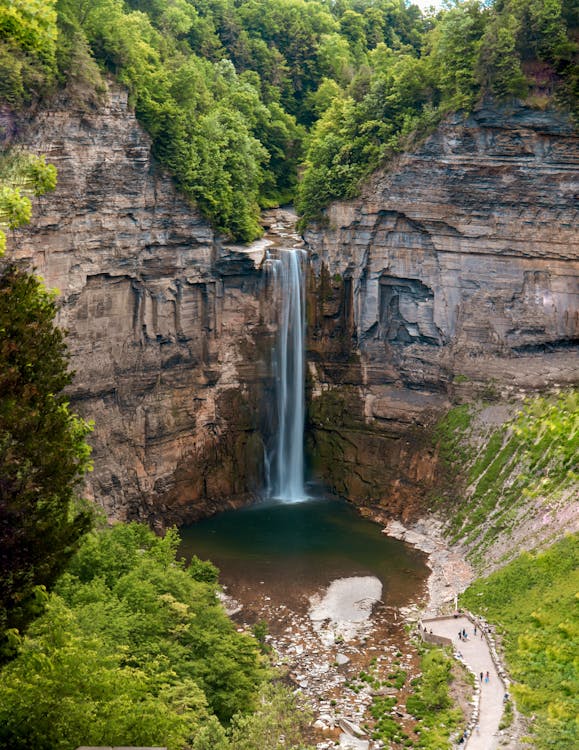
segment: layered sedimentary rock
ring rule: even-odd
[[[357,200],[331,205],[322,222],[305,233],[311,260],[309,349],[311,398],[310,419],[312,460],[325,480],[342,493],[359,502],[380,502],[397,512],[408,512],[435,475],[436,463],[427,428],[452,401],[576,382],[578,377],[579,305],[579,140],[564,115],[518,108],[507,111],[486,105],[467,118],[452,117],[413,152],[401,156],[373,176]]]
[[[266,281],[260,266],[263,252],[250,255],[234,248],[222,248],[197,210],[177,193],[170,179],[152,160],[149,140],[128,108],[126,92],[114,88],[103,105],[87,112],[65,100],[42,111],[23,127],[16,119],[4,117],[4,140],[15,140],[46,156],[58,169],[57,190],[35,202],[33,226],[16,233],[12,243],[14,257],[28,260],[51,288],[58,288],[62,306],[59,322],[69,331],[68,341],[75,378],[70,393],[74,409],[95,423],[92,439],[94,467],[86,492],[104,506],[109,517],[142,519],[161,524],[186,521],[233,503],[246,501],[263,483],[262,404],[266,398],[272,331]]]

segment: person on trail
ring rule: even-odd
[[[477,633],[477,627],[475,624],[474,629],[474,637],[476,637]]]
[[[490,674],[489,671],[487,671],[485,677],[485,683],[488,683],[490,678]]]
[[[483,675],[484,677],[482,670],[480,673],[480,680],[481,684],[483,680]]]

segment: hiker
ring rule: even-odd
[[[487,671],[485,677],[485,683],[488,683],[490,678],[490,674],[489,671]]]
[[[463,629],[462,634],[463,632],[463,639],[466,640],[467,638],[467,634],[466,629]]]
[[[475,624],[474,629],[474,637],[476,637],[477,633],[477,627]]]
[[[480,682],[482,683],[484,675],[482,671],[480,673]]]

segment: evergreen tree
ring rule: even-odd
[[[0,660],[10,657],[19,634],[42,609],[43,591],[52,586],[90,525],[90,513],[76,507],[75,486],[89,465],[89,449],[84,439],[90,429],[89,425],[70,412],[63,388],[71,382],[63,333],[55,325],[56,304],[53,296],[45,290],[37,278],[9,264],[0,274]]]

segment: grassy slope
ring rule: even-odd
[[[579,633],[577,610],[579,535],[562,538],[562,517],[572,526],[573,504],[577,497],[577,456],[579,452],[579,393],[572,389],[554,396],[529,398],[520,409],[463,405],[451,410],[439,424],[436,436],[441,458],[462,490],[459,497],[455,491],[438,501],[438,509],[449,518],[446,529],[450,542],[463,544],[470,559],[479,570],[490,566],[505,565],[487,578],[478,580],[462,595],[461,604],[495,624],[502,637],[506,664],[514,681],[513,694],[518,709],[531,720],[529,742],[542,749],[561,750],[579,746],[579,726],[577,637]],[[560,539],[544,552],[528,553],[512,559],[520,550],[550,543]],[[506,417],[501,425],[496,417],[502,409]]]
[[[436,437],[441,457],[462,488],[460,495],[453,491],[449,497],[439,501],[442,511],[451,509],[447,530],[451,542],[464,544],[475,567],[482,568],[492,546],[513,539],[515,543],[508,545],[505,560],[516,552],[517,533],[523,524],[532,523],[536,516],[545,512],[545,524],[536,540],[526,540],[527,548],[558,532],[556,511],[564,507],[572,497],[578,478],[576,457],[579,452],[579,390],[569,390],[555,396],[528,399],[517,413],[501,425],[487,425],[481,417],[483,407],[460,406],[450,411],[438,425]],[[556,525],[550,530],[550,513]]]
[[[568,750],[579,745],[579,662],[577,651],[579,632],[578,604],[579,578],[579,535],[575,534],[557,542],[546,551],[536,554],[525,553],[502,569],[472,585],[461,597],[461,604],[495,622],[502,634],[506,661],[515,683],[512,690],[518,709],[531,718],[532,738],[537,747],[552,750]]]

